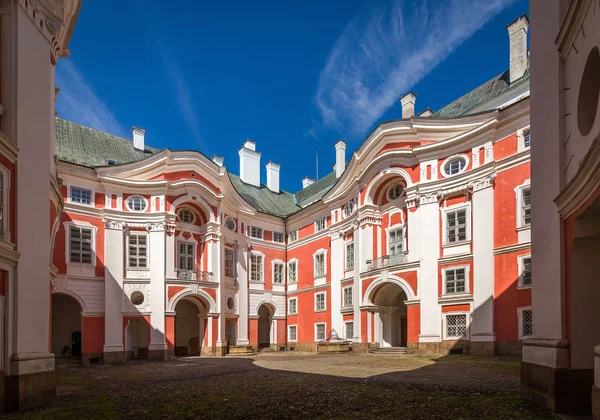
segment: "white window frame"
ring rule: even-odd
[[[63,224],[66,233],[65,250],[65,261],[66,265],[88,267],[95,267],[97,258],[96,255],[96,239],[98,228],[95,226],[87,222],[72,220]],[[92,254],[91,263],[86,263],[70,262],[71,227],[83,228],[92,230]]]
[[[235,219],[229,216],[226,216],[224,221],[223,222],[223,226],[224,224],[225,228],[233,232],[236,232],[237,226]],[[233,228],[231,229],[227,226],[227,222],[230,220],[231,220],[233,224]]]
[[[288,342],[297,342],[298,340],[298,325],[296,324],[292,324],[294,325],[288,325]],[[296,337],[294,340],[291,336],[291,329],[293,328],[295,329]]]
[[[253,283],[264,283],[264,278],[265,278],[264,274],[265,266],[265,255],[258,251],[254,250],[252,250],[248,257],[249,261],[248,260],[249,266],[249,281]],[[253,255],[255,257],[261,257],[261,263],[260,280],[253,280],[252,277],[252,259]]]
[[[441,165],[441,169],[440,172],[444,178],[453,177],[464,173],[467,169],[469,165],[470,160],[468,155],[460,153],[450,156],[443,161]],[[464,168],[455,174],[449,174],[446,169],[449,164],[452,160],[457,158],[461,158],[465,160],[465,164]]]
[[[471,205],[469,201],[465,203],[461,203],[454,205],[441,209],[443,212],[443,221],[442,225],[443,237],[443,246],[448,247],[461,245],[467,243],[471,241]],[[448,214],[458,211],[465,209],[466,227],[466,239],[453,242],[448,242],[448,231],[447,224]]]
[[[395,182],[388,188],[387,193],[387,197],[388,201],[393,201],[399,199],[404,194],[405,188],[403,184],[399,182]],[[400,192],[398,196],[398,197],[392,198],[392,193],[396,188],[400,188]]]
[[[294,258],[294,259],[289,260],[287,264],[287,278],[288,284],[297,284],[298,282],[298,259]],[[290,268],[290,264],[294,264],[295,266],[295,277],[296,275],[295,281],[290,281],[290,275],[291,271]]]
[[[293,230],[288,233],[288,243],[292,243],[297,241],[299,236],[299,232],[297,228],[296,230]]]
[[[517,230],[526,229],[531,229],[531,221],[528,225],[524,221],[523,197],[523,193],[525,190],[529,190],[531,194],[530,181],[528,178],[524,183],[520,185],[515,188],[517,202],[516,211]],[[531,207],[531,198],[530,200],[530,209]]]
[[[325,322],[314,323],[314,334],[315,342],[318,342],[323,341],[327,339],[327,323]],[[317,335],[318,327],[319,325],[323,325],[324,327],[324,337],[323,339],[319,339]]]
[[[350,320],[352,321],[344,321],[344,336],[346,339],[347,340],[352,340],[352,339],[354,335],[354,320]],[[348,337],[347,331],[347,327],[349,324],[352,325],[352,332],[353,332],[352,336]]]
[[[284,261],[280,260],[272,260],[272,284],[275,285],[283,285],[285,284],[286,274],[286,265]],[[275,269],[278,265],[282,267],[281,277],[281,281],[279,282],[276,281],[276,274]]]
[[[391,242],[390,237],[390,233],[393,231],[402,230],[402,250],[401,254],[406,254],[407,251],[406,234],[405,224],[397,224],[386,228],[386,236],[387,256],[392,255],[390,246]]]
[[[323,278],[327,276],[327,250],[323,249],[318,249],[313,255],[313,271],[314,277],[315,279],[319,278]],[[318,255],[323,255],[323,274],[317,274],[317,256],[320,256]]]
[[[526,133],[532,134],[530,132],[530,126],[517,130],[518,148],[518,152],[528,149],[530,149],[530,145],[526,147],[525,141]]]
[[[347,218],[351,216],[355,213],[356,209],[356,204],[354,199],[350,200],[343,206],[343,212],[344,218]],[[352,206],[350,211],[346,210],[349,208],[351,208],[348,206]]]
[[[71,203],[85,206],[92,207],[95,205],[95,192],[92,188],[83,187],[75,185],[69,185],[69,187],[68,202]],[[90,203],[83,203],[78,201],[74,201],[72,197],[73,197],[73,190],[74,188],[82,190],[86,190],[90,191]]]
[[[196,249],[197,244],[194,242],[182,240],[178,240],[176,241],[177,253],[177,269],[184,270],[195,271],[197,268],[197,247]],[[180,244],[192,245],[193,258],[192,263],[192,267],[194,267],[190,269],[186,267],[181,267],[180,264],[181,251],[180,250]],[[187,257],[190,254],[186,254]]]
[[[224,254],[224,276],[228,278],[235,278],[235,251],[232,247],[226,246],[225,245]],[[228,275],[227,264],[228,259],[226,258],[227,251],[230,251],[232,256],[231,261],[231,275]]]
[[[128,271],[129,270],[146,271],[150,269],[149,246],[149,236],[147,232],[141,231],[127,231],[126,266]],[[146,267],[132,266],[130,264],[130,239],[132,235],[141,236],[146,236]],[[136,258],[139,260],[139,257]]]
[[[0,174],[2,177],[2,185],[0,186],[2,189],[2,222],[0,225],[0,238],[4,238],[6,240],[10,240],[10,223],[9,223],[11,214],[10,213],[10,188],[11,174],[6,167],[0,165]]]
[[[264,229],[260,227],[254,226],[250,226],[250,237],[256,239],[263,239],[264,237]],[[260,236],[254,236],[254,232],[257,232],[260,231]]]
[[[284,243],[285,239],[284,236],[285,235],[281,232],[274,231],[273,234],[273,242],[278,243]],[[276,235],[280,235],[281,240],[279,241],[275,239],[276,237]]]
[[[296,297],[291,297],[293,298],[288,298],[288,315],[297,315],[298,313],[298,298]],[[291,312],[290,307],[291,309],[291,302],[294,301],[295,303],[295,312]]]
[[[446,267],[442,269],[442,277],[443,295],[461,295],[470,293],[469,283],[470,283],[470,265],[461,265],[459,266]],[[458,269],[465,269],[465,292],[456,292],[448,293],[446,289],[446,272],[456,270]]]
[[[443,333],[443,340],[468,340],[470,336],[470,312],[461,311],[459,312],[447,312],[443,313],[443,323],[442,327]],[[451,337],[447,335],[447,317],[455,315],[465,315],[466,323],[466,332],[465,336],[461,337]]]
[[[148,201],[144,196],[140,195],[132,195],[126,198],[125,205],[128,211],[133,212],[139,213],[143,213],[147,211],[149,205]],[[136,210],[130,207],[130,203],[134,200],[132,199],[139,199],[137,198],[141,199],[144,204],[144,208],[141,210]]]
[[[314,294],[314,312],[326,312],[327,310],[327,303],[326,298],[327,300],[327,295],[326,291],[321,291],[323,292],[318,292]],[[317,296],[321,296],[319,295],[323,295],[323,306],[322,310],[317,308],[317,303],[318,301]]]
[[[517,308],[518,322],[518,338],[521,340],[533,337],[533,333],[532,335],[526,335],[528,336],[523,335],[523,322],[524,318],[523,316],[523,312],[528,311],[532,311],[531,305],[526,307],[521,307]],[[532,319],[532,330],[533,328],[533,317]]]
[[[353,270],[355,267],[355,251],[354,242],[352,239],[351,241],[345,242],[344,251],[344,267],[346,271]],[[352,247],[352,257],[349,261],[348,256],[348,249],[351,245]],[[352,266],[349,266],[349,262],[351,262]]]
[[[315,233],[318,232],[325,230],[327,227],[327,218],[325,217],[324,217],[317,219],[314,223],[314,227]]]
[[[185,207],[177,210],[177,217],[181,223],[190,224],[194,224],[196,220],[196,213],[189,208]],[[188,222],[184,221],[183,220],[180,215],[181,211],[182,213],[184,211],[189,212],[192,216],[192,220]]]
[[[524,284],[525,263],[525,259],[530,259],[531,261],[531,254],[526,254],[518,256],[518,265],[519,273],[518,284],[518,288],[520,288],[527,289],[532,287],[532,283],[528,284]],[[530,268],[531,270],[531,265]]]
[[[354,302],[353,291],[353,285],[349,285],[351,286],[346,286],[342,288],[342,308],[348,308],[353,307]],[[349,305],[346,304],[346,290],[350,290],[350,299],[351,301]]]

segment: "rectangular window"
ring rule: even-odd
[[[522,211],[522,226],[526,226],[531,224],[531,205],[530,188],[522,189],[522,201],[521,205]]]
[[[263,232],[262,228],[260,228],[252,226],[251,229],[251,237],[261,239],[263,238]]]
[[[526,147],[530,147],[530,130],[525,130],[523,134],[524,138],[524,146]]]
[[[523,310],[522,313],[522,336],[525,337],[532,336],[533,334],[532,323],[532,311],[530,310]]]
[[[352,321],[345,323],[345,338],[348,340],[352,339],[354,335],[354,322]]]
[[[343,289],[343,307],[352,307],[353,303],[353,287],[351,286]]]
[[[446,213],[447,242],[448,243],[452,243],[466,240],[467,238],[466,233],[467,229],[466,220],[466,209],[462,209],[460,210],[452,211]]]
[[[86,228],[71,226],[70,229],[70,262],[75,263],[92,264],[92,236],[93,232],[91,228]]]
[[[288,239],[290,243],[293,242],[297,241],[298,237],[298,231],[296,230],[289,232],[289,237]]]
[[[291,325],[289,326],[288,327],[288,340],[291,341],[297,341],[297,326],[295,325]]]
[[[325,256],[324,252],[319,254],[315,255],[315,260],[314,273],[315,277],[320,277],[325,275]]]
[[[147,235],[142,233],[137,233],[131,232],[128,236],[128,263],[130,268],[148,268],[147,257]]]
[[[284,274],[284,264],[282,263],[275,263],[274,266],[274,271],[273,282],[279,284],[283,284]]]
[[[346,245],[346,268],[347,270],[355,268],[354,267],[354,243],[352,242],[347,244]]]
[[[316,341],[322,341],[326,339],[326,324],[322,323],[320,323],[315,325],[315,337]]]
[[[294,261],[288,263],[288,282],[289,284],[293,284],[297,282],[297,263]]]
[[[451,269],[445,270],[445,282],[446,294],[455,293],[462,293],[466,292],[466,270],[463,268],[459,268],[455,269]]]
[[[326,296],[324,292],[319,293],[315,294],[315,311],[325,311],[326,309]]]
[[[467,328],[467,314],[455,314],[453,315],[446,315],[446,338],[451,338],[458,339],[466,336]]]
[[[251,280],[254,281],[262,282],[263,280],[263,275],[262,277],[263,269],[263,257],[260,255],[251,255]]]
[[[288,300],[288,314],[292,315],[296,315],[297,313],[297,298],[292,298]]]
[[[398,255],[402,255],[404,250],[403,247],[403,228],[397,228],[389,231],[389,255],[392,256]]]
[[[92,192],[91,190],[78,187],[71,187],[71,201],[77,203],[85,204],[89,205],[91,204]]]
[[[315,223],[315,231],[317,232],[325,229],[326,227],[326,218],[320,218],[322,219],[318,219]]]
[[[273,235],[273,241],[279,243],[283,243],[284,241],[284,237],[283,233],[279,232],[274,232]]]
[[[179,260],[179,269],[186,270],[195,270],[195,259],[194,244],[190,243],[182,242],[178,242]]]
[[[523,258],[522,262],[523,266],[522,278],[523,286],[530,286],[532,282],[531,271],[531,257],[526,257],[528,258]]]
[[[4,228],[5,222],[5,207],[4,198],[5,186],[4,173],[0,172],[0,236],[4,236],[5,232],[5,226]]]
[[[225,262],[225,276],[228,277],[233,278],[234,276],[234,253],[233,249],[226,247],[225,248],[225,256],[224,254]]]

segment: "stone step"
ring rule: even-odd
[[[58,357],[56,358],[55,359],[55,364],[56,368],[67,367],[78,366],[82,364],[82,358],[80,357]]]
[[[407,348],[405,347],[386,347],[382,348],[378,348],[369,350],[369,353],[374,354],[379,354],[398,355],[403,355],[408,354],[407,352]]]

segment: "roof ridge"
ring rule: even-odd
[[[80,123],[79,123],[56,116],[54,120],[60,120],[66,122],[66,123],[79,126],[88,130],[95,131],[95,132],[114,137],[119,138],[119,139],[131,142],[132,140],[108,132],[84,125]]]

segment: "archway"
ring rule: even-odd
[[[201,354],[201,350],[205,334],[204,334],[208,311],[207,306],[198,296],[189,296],[180,300],[175,307],[175,355],[180,357],[183,356],[197,356]]]
[[[269,306],[264,304],[259,307],[258,312],[259,317],[258,322],[258,333],[259,349],[264,348],[269,348],[271,345],[271,328],[273,312]]]
[[[68,295],[55,292],[52,296],[52,336],[51,345],[52,351],[56,357],[81,357],[82,351],[82,309],[80,303],[74,298]]]
[[[406,347],[407,343],[407,309],[404,302],[407,298],[405,291],[398,285],[394,283],[385,283],[376,290],[373,302],[377,307],[377,311],[375,314],[375,341],[379,343],[381,347]]]

